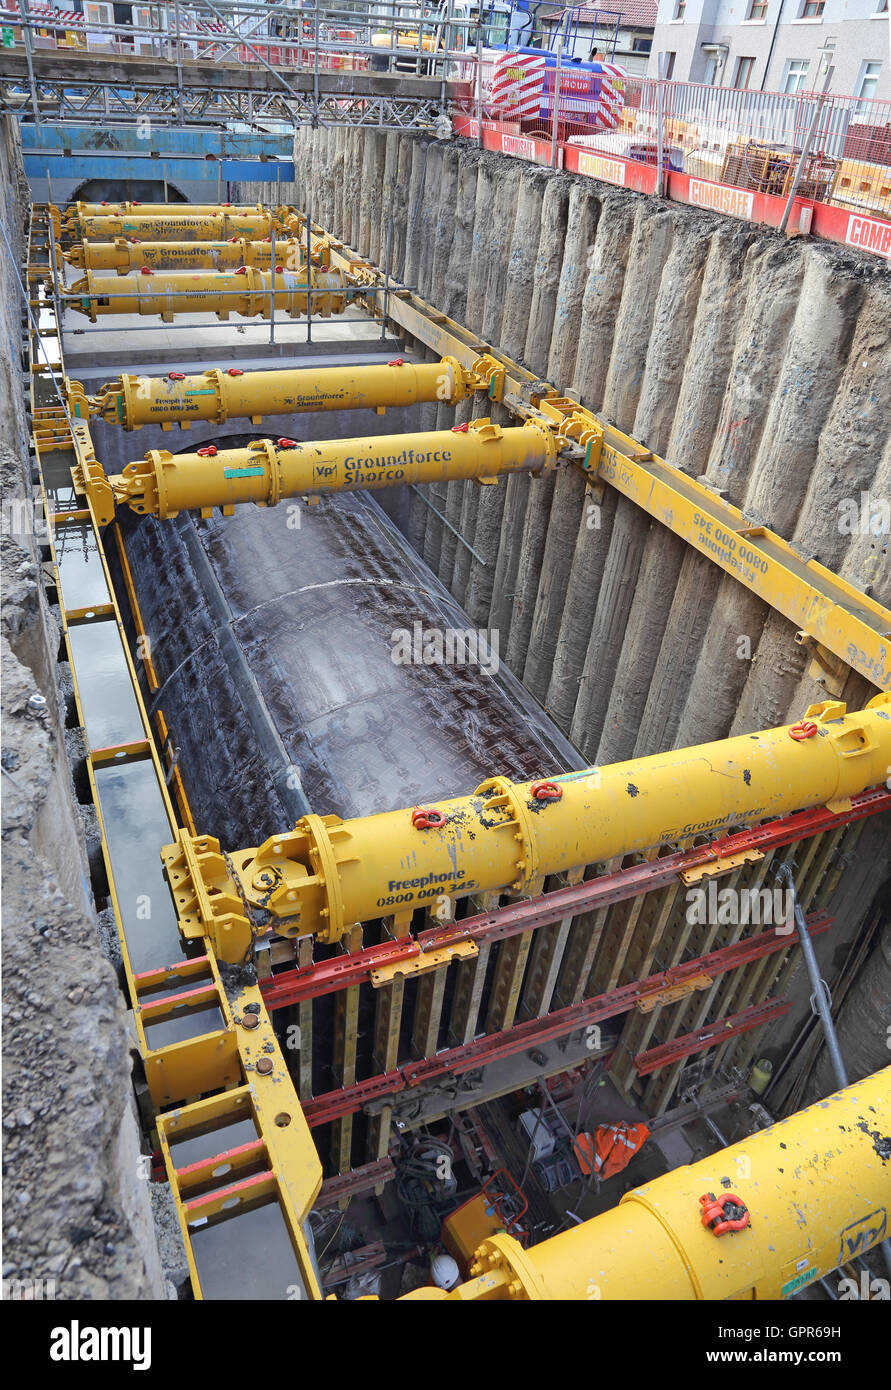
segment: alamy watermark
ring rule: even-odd
[[[891,530],[891,505],[888,498],[875,496],[866,491],[861,491],[858,498],[843,498],[838,504],[838,529],[842,535],[862,535],[887,536]]]
[[[849,1277],[841,1279],[838,1285],[838,1301],[891,1301],[891,1285],[888,1280],[873,1276],[869,1270],[863,1268],[859,1275],[859,1281]]]
[[[57,1296],[57,1286],[55,1278],[10,1277],[2,1279],[2,1297],[4,1301],[54,1301]]]
[[[72,1319],[68,1325],[53,1328],[50,1335],[49,1359],[58,1362],[101,1361],[130,1362],[134,1371],[144,1371],[150,1369],[152,1362],[151,1348],[152,1332],[150,1327],[84,1326],[77,1320]]]
[[[776,888],[719,888],[715,880],[688,889],[686,895],[686,921],[692,925],[755,925],[773,927],[778,934],[790,934],[794,929],[794,895],[791,890]]]
[[[391,661],[398,666],[415,665],[477,666],[487,675],[496,675],[499,668],[499,631],[450,628],[427,628],[419,621],[415,621],[410,628],[395,629],[391,635]]]
[[[49,539],[49,530],[44,513],[43,504],[41,499],[11,498],[4,500],[0,509],[0,531],[15,540],[21,541],[28,537],[36,537],[40,542]]]

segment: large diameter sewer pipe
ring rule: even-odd
[[[625,1194],[616,1207],[526,1250],[507,1233],[494,1234],[479,1245],[470,1266],[470,1280],[449,1292],[430,1287],[405,1295],[406,1299],[600,1300],[782,1300],[878,1244],[885,1232],[891,1200],[891,1067],[692,1165],[680,1167]],[[725,1229],[714,1213],[717,1198],[738,1229]]]
[[[291,440],[260,440],[243,449],[216,450],[211,444],[192,454],[173,455],[163,450],[149,450],[144,459],[129,463],[122,474],[109,479],[116,499],[138,513],[170,518],[188,509],[208,514],[216,506],[228,514],[239,502],[273,506],[283,498],[447,480],[493,479],[501,473],[523,470],[535,471],[555,466],[556,438],[546,424],[531,420],[518,427],[502,428],[483,418],[449,430],[301,444]]]
[[[129,431],[154,423],[168,429],[176,422],[187,428],[192,420],[222,423],[231,418],[249,418],[256,424],[266,415],[360,408],[382,409],[436,401],[453,406],[470,394],[475,384],[474,372],[464,370],[455,358],[447,357],[432,363],[409,363],[398,359],[385,364],[323,368],[246,371],[216,368],[190,375],[174,372],[160,378],[125,374],[104,386],[90,401],[90,410],[110,424],[119,424]]]
[[[877,695],[863,711],[847,714],[843,703],[831,700],[810,708],[803,722],[522,785],[502,776],[488,779],[471,796],[344,821],[334,817],[307,816],[292,831],[270,837],[260,848],[232,851],[231,858],[248,901],[277,917],[276,930],[287,935],[317,934],[321,940],[337,941],[349,926],[393,913],[404,916],[442,895],[461,897],[481,892],[529,892],[547,875],[573,871],[628,853],[713,832],[735,823],[751,824],[817,805],[844,808],[851,796],[884,782],[891,762],[891,694]]]

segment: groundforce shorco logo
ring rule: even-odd
[[[97,1361],[130,1362],[134,1371],[145,1371],[151,1367],[151,1329],[147,1327],[94,1327],[72,1320],[68,1325],[53,1328],[50,1335],[50,1360],[57,1362],[82,1362]]]

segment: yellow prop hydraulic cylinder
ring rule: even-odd
[[[155,270],[233,270],[243,265],[267,270],[271,267],[272,247],[271,235],[261,240],[234,237],[227,241],[161,242],[143,242],[136,239],[119,238],[108,242],[89,241],[79,242],[64,253],[64,260],[77,268],[100,272],[112,271],[120,275],[141,271],[143,265]],[[300,269],[305,258],[305,243],[283,235],[275,239],[275,262],[290,270]]]
[[[874,1248],[888,1233],[891,1204],[891,1066],[758,1133],[691,1166],[684,1166],[625,1194],[617,1207],[527,1250],[504,1232],[487,1237],[475,1252],[470,1280],[449,1292],[427,1287],[405,1296],[410,1299],[583,1300],[590,1301],[785,1300],[854,1257]],[[708,1199],[732,1199],[739,1229],[721,1229],[723,1222]]]
[[[264,205],[259,202],[251,204],[213,203],[206,204],[142,202],[136,201],[110,202],[90,202],[78,201],[67,206],[64,216],[66,222],[75,222],[82,217],[101,216],[123,216],[131,213],[172,216],[188,216],[199,214],[224,212],[229,213],[248,213],[265,211]]]
[[[487,386],[486,367],[495,368],[494,359],[479,359],[474,370],[464,370],[456,359],[448,357],[436,363],[407,363],[398,359],[387,364],[322,368],[258,371],[214,368],[196,376],[173,372],[164,377],[124,376],[103,386],[99,395],[90,400],[91,412],[130,431],[152,423],[169,430],[176,423],[187,429],[192,421],[224,422],[231,418],[249,418],[256,424],[265,416],[324,410],[397,407],[437,401],[454,406],[476,387]]]
[[[116,498],[135,511],[170,518],[188,509],[208,514],[216,506],[229,515],[236,504],[248,502],[271,506],[286,497],[456,479],[494,477],[500,473],[525,469],[536,471],[554,465],[557,447],[551,430],[537,421],[526,421],[523,426],[503,429],[484,419],[463,427],[439,432],[296,444],[290,440],[261,440],[244,449],[216,450],[211,444],[195,454],[176,455],[152,449],[142,460],[128,464],[123,474],[109,480]]]
[[[305,268],[296,271],[278,270],[267,272],[243,267],[233,272],[153,272],[148,270],[126,276],[104,276],[88,271],[64,297],[63,302],[95,322],[98,316],[133,314],[145,316],[160,315],[164,322],[171,322],[176,314],[214,312],[221,321],[233,313],[243,317],[270,316],[271,293],[274,289],[275,308],[293,317],[305,315],[307,306],[307,281]],[[341,270],[312,267],[310,282],[313,290],[313,314],[324,317],[343,312],[346,305],[345,282]]]
[[[289,832],[271,837],[259,848],[233,854],[246,898],[281,919],[275,929],[286,935],[314,934],[335,942],[351,924],[397,914],[407,920],[413,910],[446,895],[456,898],[486,892],[537,892],[545,876],[579,869],[624,854],[822,805],[841,810],[855,794],[885,782],[891,762],[891,694],[882,693],[859,713],[846,713],[844,703],[831,701],[811,707],[800,725],[782,727],[530,783],[517,784],[505,777],[491,777],[470,796],[348,820],[310,815]],[[451,660],[465,664],[472,633],[457,633]],[[152,467],[145,487],[164,488],[163,466]],[[373,449],[390,451],[390,441],[374,440]],[[262,454],[257,452],[258,470],[266,475]],[[405,662],[422,658],[406,648]]]
[[[183,215],[147,212],[128,213],[118,216],[84,216],[73,230],[81,240],[111,241],[118,237],[137,238],[142,241],[165,241],[228,240],[231,236],[255,239],[271,235],[273,230],[284,233],[293,228],[293,236],[299,233],[299,224],[293,216],[266,210],[246,212],[217,210]]]

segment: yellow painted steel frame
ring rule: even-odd
[[[114,522],[111,527],[131,614],[136,631],[137,643],[150,694],[156,694],[160,686],[154,666],[128,559],[118,524]],[[153,714],[163,756],[167,757],[166,781],[173,786],[183,822],[192,834],[197,833],[180,771],[174,751],[168,748],[169,730],[162,709],[158,706]]]
[[[561,432],[595,430],[602,438],[602,446],[575,453],[575,461],[593,478],[608,483],[786,617],[810,640],[883,690],[891,689],[891,611],[813,560],[805,561],[785,540],[765,527],[753,526],[740,511],[704,485],[675,468],[577,402],[559,396],[557,390],[539,382],[534,375],[407,290],[390,292],[386,317],[440,356],[453,356],[466,368],[483,350],[495,357],[505,370],[504,404],[520,416],[554,405],[571,421]],[[378,269],[339,240],[326,234],[331,264],[347,271],[354,281],[380,287],[385,279]],[[368,296],[367,311],[380,316],[380,295]]]
[[[887,1068],[744,1140],[625,1194],[617,1207],[525,1251],[510,1235],[496,1233],[479,1244],[470,1267],[470,1281],[449,1292],[427,1287],[404,1296],[408,1299],[493,1300],[785,1300],[886,1237],[891,1196],[891,1160],[886,1153],[891,1126],[891,1068]],[[717,1235],[703,1223],[700,1198],[707,1194],[725,1195],[729,1189],[751,1216],[746,1228]]]
[[[891,694],[880,694],[861,712],[848,714],[842,702],[825,702],[806,711],[813,735],[799,739],[791,725],[575,773],[558,774],[546,782],[518,784],[505,777],[490,777],[469,797],[432,803],[438,824],[417,825],[417,807],[342,821],[335,816],[306,815],[291,831],[271,837],[258,848],[234,850],[224,863],[218,842],[207,837],[195,842],[181,831],[177,845],[166,847],[164,857],[187,875],[181,930],[208,932],[217,921],[217,948],[223,959],[238,958],[250,936],[252,909],[273,915],[279,934],[296,937],[312,933],[322,942],[337,942],[354,924],[397,913],[406,918],[442,893],[456,898],[490,892],[530,893],[546,875],[577,871],[624,854],[720,830],[730,824],[751,824],[819,804],[842,811],[856,794],[884,782],[891,763]]]
[[[185,1244],[195,1297],[203,1297],[188,1233],[193,1221],[236,1217],[241,1202],[276,1201],[285,1220],[307,1296],[322,1298],[302,1227],[322,1183],[322,1167],[257,984],[224,986],[211,941],[194,934],[205,954],[152,971],[134,974],[127,944],[94,768],[136,759],[150,760],[172,835],[180,833],[125,636],[103,545],[102,523],[90,493],[103,497],[101,488],[85,486],[97,466],[86,421],[75,421],[71,436],[63,415],[35,404],[32,373],[32,408],[36,454],[71,452],[71,474],[77,491],[85,496],[85,505],[76,511],[53,514],[44,482],[40,489],[50,534],[49,544],[60,596],[62,592],[54,544],[57,529],[74,521],[91,523],[108,593],[108,602],[73,610],[62,609],[63,636],[72,673],[78,722],[85,726],[76,662],[67,634],[70,624],[98,620],[115,622],[145,738],[127,745],[88,750],[86,764],[100,831],[103,857],[139,1046],[152,1098],[157,1106],[177,1104],[175,1112],[158,1117],[163,1150]],[[165,1138],[177,1124],[183,1132],[206,1116],[197,1097],[209,1090],[238,1085],[249,1101],[263,1150],[267,1174],[262,1189],[252,1183],[249,1194],[232,1191],[201,1194],[201,1213],[182,1191]],[[221,1027],[190,1039],[158,1048],[150,1046],[145,1029],[151,1023],[212,1005],[220,1009]],[[181,980],[186,991],[170,996],[171,982]]]
[[[322,1183],[322,1167],[257,985],[240,987],[231,1005],[209,943],[205,942],[209,979],[204,988],[190,993],[189,1008],[205,1008],[214,1002],[222,1011],[223,1029],[154,1050],[147,1041],[145,1026],[171,1011],[166,1001],[147,1000],[141,991],[155,982],[145,976],[134,976],[126,942],[93,766],[116,759],[120,753],[151,758],[172,831],[178,828],[157,752],[149,733],[148,719],[123,631],[98,527],[92,519],[122,645],[146,736],[142,744],[91,751],[87,758],[87,770],[100,830],[103,855],[125,972],[134,1006],[133,1017],[149,1088],[156,1105],[166,1105],[251,1078],[247,1092],[268,1160],[268,1164],[307,1288],[313,1297],[321,1298],[301,1227]],[[187,1227],[194,1216],[181,1198],[166,1144],[164,1148],[196,1297],[202,1297]],[[79,724],[84,725],[74,657],[68,649]],[[190,1120],[194,1106],[178,1106],[174,1119],[183,1129]],[[257,1062],[262,1058],[271,1064],[267,1075],[257,1072]],[[67,646],[67,626],[72,614],[62,610],[63,634]],[[159,1133],[168,1134],[169,1122],[159,1116]],[[177,968],[160,972],[168,984]],[[243,1021],[254,1016],[258,1023],[248,1030]],[[180,967],[186,977],[195,963],[189,962]]]
[[[143,701],[138,697],[137,702],[144,738],[140,743],[89,750],[86,762],[92,797],[100,827],[102,850],[117,927],[120,947],[128,980],[133,974],[126,941],[121,924],[121,915],[116,893],[115,880],[103,825],[101,809],[93,772],[94,765],[104,764],[124,753],[148,758],[152,762],[168,821],[173,832],[178,832],[178,823],[154,743]],[[122,655],[129,672],[134,692],[139,696],[139,687],[133,662],[125,639],[123,625],[116,601],[104,550],[99,543],[98,551],[110,598],[107,604],[92,604],[88,612],[100,615],[111,613],[121,641]],[[91,520],[98,541],[99,534],[89,502],[84,510],[72,513],[52,514],[45,489],[41,483],[42,498],[47,520],[52,567],[58,572],[56,553],[56,536],[59,529],[75,520]],[[61,626],[72,675],[73,694],[79,727],[85,728],[85,719],[79,690],[78,671],[68,640],[68,628],[87,610],[68,610],[60,603]],[[39,461],[41,450],[38,442],[37,451]],[[61,597],[61,586],[56,584]]]

